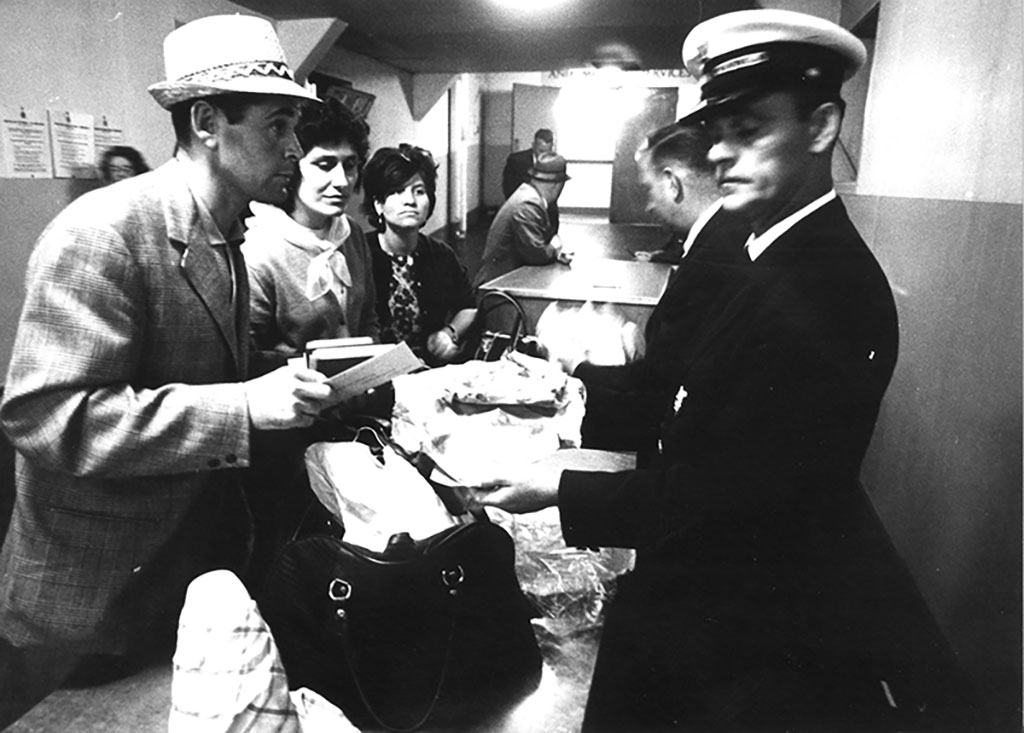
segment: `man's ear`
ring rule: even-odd
[[[672,168],[663,168],[662,173],[663,179],[669,188],[672,198],[675,203],[681,203],[684,198],[684,190],[681,179]]]
[[[219,110],[207,101],[199,100],[192,104],[190,112],[190,120],[193,137],[201,144],[210,148],[216,147],[221,120]]]
[[[809,149],[811,153],[818,154],[830,151],[838,137],[841,126],[843,114],[838,104],[834,102],[825,102],[817,107],[811,114],[810,121],[811,140]]]

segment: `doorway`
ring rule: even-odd
[[[675,120],[679,91],[675,88],[652,88],[636,86],[609,86],[599,79],[586,79],[581,83],[562,86],[541,86],[513,84],[512,150],[528,148],[537,129],[546,126],[555,132],[555,150],[567,159],[568,173],[571,177],[559,200],[560,210],[606,215],[610,221],[622,223],[650,223],[644,211],[644,195],[638,181],[633,155],[648,133]]]

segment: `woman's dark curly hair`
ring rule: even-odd
[[[328,97],[322,104],[312,103],[301,105],[295,133],[304,155],[317,146],[325,146],[346,143],[352,146],[358,158],[358,172],[354,188],[358,190],[362,184],[363,171],[369,152],[369,125],[356,115],[336,98]],[[295,207],[295,200],[300,180],[300,174],[296,173],[291,183],[287,200],[282,206],[286,211],[291,212]]]
[[[103,152],[99,164],[99,170],[102,180],[109,183],[111,180],[110,169],[112,158],[119,157],[125,159],[131,164],[134,170],[134,175],[138,175],[146,172],[150,170],[141,153],[133,147],[120,145],[116,145],[108,148]]]
[[[381,232],[385,231],[386,225],[382,218],[377,214],[375,202],[383,203],[388,196],[403,190],[410,179],[419,174],[422,179],[428,195],[429,203],[427,218],[432,214],[436,203],[437,165],[429,150],[403,143],[396,148],[388,147],[378,149],[365,166],[363,186],[364,190],[363,210],[370,222]]]

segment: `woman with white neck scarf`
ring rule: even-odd
[[[337,100],[329,97],[323,104],[303,108],[295,131],[303,152],[289,198],[281,207],[257,203],[251,205],[253,216],[246,221],[248,229],[243,247],[250,280],[250,332],[253,348],[252,371],[264,372],[303,352],[307,341],[363,335],[378,340],[379,332],[369,246],[359,226],[343,212],[351,197],[359,188],[369,148],[368,126]]]

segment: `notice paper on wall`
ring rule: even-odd
[[[95,178],[95,136],[93,115],[60,110],[48,110],[54,177],[59,178]]]
[[[94,128],[94,137],[95,151],[97,158],[107,149],[113,146],[124,144],[125,137],[123,125],[120,120],[111,115],[103,114],[96,117]]]
[[[0,159],[2,159],[2,176],[6,178],[53,178],[52,163],[46,111],[20,106],[0,107]]]

